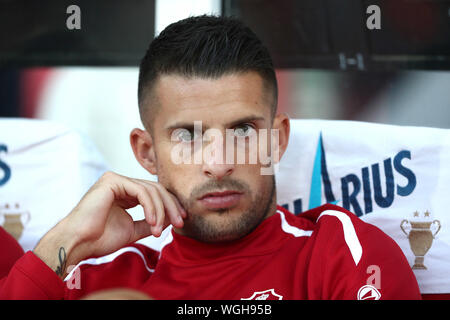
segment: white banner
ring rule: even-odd
[[[407,258],[416,276],[422,293],[450,293],[450,213],[447,208],[447,197],[450,191],[450,130],[430,128],[397,126],[348,121],[301,120],[291,120],[291,134],[288,148],[280,164],[277,174],[277,187],[278,203],[296,214],[328,202],[336,204],[350,210],[365,221],[377,226],[397,242]]]
[[[25,251],[32,250],[42,236],[71,211],[91,185],[96,181],[107,168],[101,156],[91,142],[80,134],[61,125],[48,121],[25,119],[15,119],[1,118],[0,123],[0,225],[17,239]]]

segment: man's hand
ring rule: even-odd
[[[88,257],[95,256],[102,256],[113,252],[130,243],[151,235],[160,236],[164,228],[171,224],[178,228],[183,227],[183,218],[186,218],[186,213],[174,195],[170,193],[159,183],[144,180],[128,178],[108,171],[93,185],[67,217],[62,220],[43,237],[34,250],[35,254],[57,273],[63,279],[66,273],[66,266],[73,265]],[[143,206],[145,219],[138,221],[133,221],[132,217],[125,210],[134,207],[139,204]]]

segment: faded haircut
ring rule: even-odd
[[[273,118],[276,112],[278,93],[277,82],[272,60],[268,50],[253,31],[236,18],[206,15],[187,18],[169,25],[152,41],[140,65],[138,88],[138,98],[139,110],[142,122],[147,129],[152,127],[151,123],[145,123],[152,120],[157,110],[149,110],[148,98],[157,79],[162,75],[178,75],[190,78],[195,77],[215,79],[228,74],[241,73],[253,71],[260,75],[267,90],[272,93],[271,113]]]

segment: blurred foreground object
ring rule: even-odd
[[[103,290],[89,294],[81,300],[154,300],[142,292],[136,290],[124,288],[117,288],[115,289],[111,289]]]

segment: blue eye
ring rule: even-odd
[[[197,136],[196,132],[186,129],[182,128],[184,129],[177,129],[176,135],[177,139],[178,140],[184,142],[191,142],[196,139],[198,135]]]
[[[254,128],[249,124],[242,124],[244,125],[240,125],[234,128],[234,135],[238,137],[245,137],[249,136],[254,132],[255,132]]]

